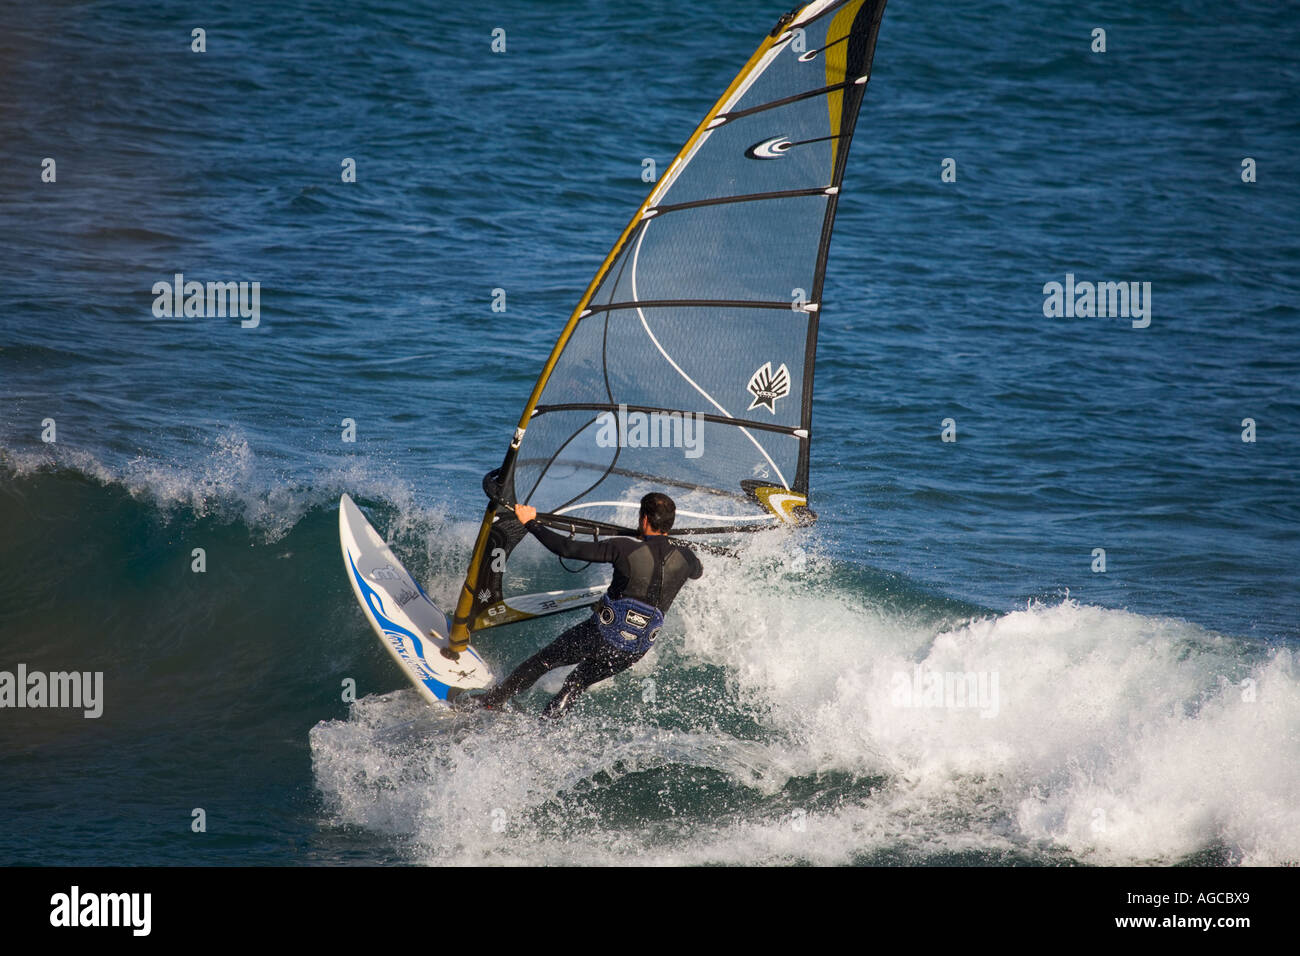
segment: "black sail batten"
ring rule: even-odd
[[[831,186],[820,186],[793,190],[775,191],[695,200],[676,204],[669,204],[653,207],[649,210],[657,216],[664,215],[683,210],[730,203],[752,202],[788,198],[818,197],[826,196]]]
[[[839,83],[803,92],[736,111],[719,114],[720,125],[759,113],[805,100],[841,91],[857,83],[857,79],[850,79]]]
[[[742,428],[750,428],[804,437],[801,433],[805,430],[800,426],[785,426],[749,419],[741,419],[674,408],[655,406],[600,403],[568,403],[552,405],[539,405],[534,410],[534,417],[550,412],[578,410],[583,410],[616,413],[621,411],[680,416],[690,415],[710,423]]]
[[[605,312],[636,308],[649,309],[671,307],[713,308],[751,308],[772,309],[780,311],[799,311],[791,309],[791,301],[776,301],[729,299],[668,299],[658,300],[622,301],[587,307],[581,318],[585,318]]]
[[[498,589],[482,586],[494,525],[517,523],[504,509],[516,499],[537,508],[544,523],[594,535],[629,532],[641,494],[670,488],[679,509],[675,535],[705,538],[807,519],[814,365],[826,268],[837,203],[856,120],[866,87],[885,0],[815,0],[790,13],[761,44],[692,134],[623,230],[569,317],[526,403],[498,474],[453,619],[452,647],[467,642],[469,621],[479,620]]]

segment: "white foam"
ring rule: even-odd
[[[212,437],[210,446],[194,449],[191,458],[176,460],[144,455],[116,463],[74,446],[53,444],[41,448],[0,449],[0,463],[19,477],[28,477],[48,468],[64,468],[77,471],[105,485],[118,485],[135,498],[151,503],[165,518],[185,509],[198,518],[213,517],[226,521],[240,521],[263,536],[267,544],[281,539],[312,507],[333,505],[341,494],[386,501],[397,509],[399,518],[391,531],[401,535],[417,527],[433,553],[450,558],[443,536],[449,531],[465,538],[469,524],[445,530],[446,511],[439,502],[420,499],[410,481],[396,476],[384,462],[358,456],[321,457],[310,486],[286,478],[281,461],[256,454],[241,428],[229,427]]]
[[[769,535],[745,548],[739,560],[706,556],[706,579],[681,592],[666,648],[637,669],[656,676],[705,664],[725,669],[728,699],[715,708],[692,697],[687,730],[646,703],[623,715],[581,705],[557,727],[509,713],[459,737],[437,732],[404,749],[377,745],[352,725],[373,715],[317,727],[312,739],[317,782],[343,822],[396,831],[410,838],[420,860],[466,863],[846,863],[902,853],[907,859],[970,852],[1106,863],[1171,863],[1207,849],[1248,865],[1300,860],[1300,685],[1292,652],[1215,634],[1184,621],[1063,603],[937,627],[880,607],[854,585],[827,586],[846,571],[813,554],[799,554],[789,539]],[[666,821],[612,822],[582,799],[583,792],[611,786],[625,775],[671,764],[712,770],[755,798],[743,812],[710,812],[708,800],[692,799]],[[919,674],[996,675],[996,706],[963,706],[960,697],[934,706],[900,695],[900,674],[913,681]],[[761,740],[743,739],[726,730],[726,713],[758,714]],[[847,783],[849,796],[824,804],[815,794]],[[393,704],[362,701],[358,714]],[[540,708],[540,691],[524,708]]]

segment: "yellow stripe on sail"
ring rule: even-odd
[[[848,79],[847,74],[848,44],[846,39],[865,0],[858,0],[847,5],[832,18],[824,45],[826,50],[825,61],[826,85],[829,86],[844,82]],[[837,137],[840,131],[843,101],[847,91],[840,90],[827,95],[831,136]],[[839,141],[833,137],[830,141],[831,151],[831,168],[828,180],[833,182]]]

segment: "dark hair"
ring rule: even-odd
[[[644,496],[641,501],[640,515],[648,519],[651,530],[662,533],[670,532],[674,522],[676,509],[673,500],[665,494],[659,493],[651,493]]]

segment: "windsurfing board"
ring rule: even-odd
[[[340,498],[339,533],[346,573],[359,604],[384,647],[427,702],[448,701],[464,691],[484,688],[494,683],[490,669],[471,647],[461,653],[455,662],[440,653],[447,646],[451,622],[403,566],[347,493]]]

